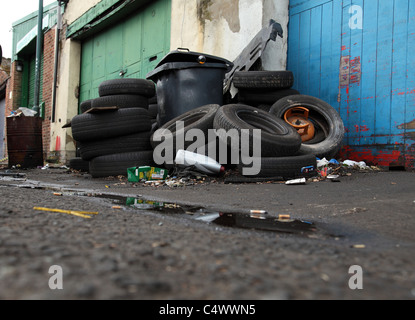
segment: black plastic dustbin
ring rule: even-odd
[[[155,82],[157,90],[157,101],[159,110],[158,115],[158,124],[161,126],[171,120],[189,111],[208,104],[223,104],[223,85],[225,74],[231,70],[233,63],[222,58],[197,52],[192,52],[186,49],[178,49],[167,54],[160,62],[153,71],[148,74],[146,78]]]

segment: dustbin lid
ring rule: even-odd
[[[224,74],[229,71],[228,67],[222,63],[217,63],[203,64],[192,62],[173,62],[171,63],[166,63],[155,69],[146,75],[146,79],[156,82],[164,76],[162,75],[166,76],[170,72],[174,72],[180,70],[197,68],[198,70],[209,69],[223,69]]]
[[[179,48],[179,49],[173,51],[167,54],[158,64],[156,68],[166,63],[177,62],[199,62],[199,57],[205,57],[205,63],[221,63],[233,68],[233,63],[223,58],[203,53],[189,51],[188,49]]]
[[[233,67],[233,63],[223,58],[215,56],[202,53],[189,51],[188,49],[180,49],[180,48],[167,54],[158,64],[152,72],[148,73],[146,78],[154,80],[155,75],[159,74],[160,72],[169,70],[174,69],[180,69],[200,67],[205,67],[224,68],[230,71]]]

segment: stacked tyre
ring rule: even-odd
[[[269,178],[275,178],[280,177],[284,179],[292,179],[302,177],[310,177],[316,174],[316,157],[311,154],[298,156],[297,154],[300,149],[302,141],[300,136],[296,130],[283,120],[265,111],[246,105],[232,104],[234,105],[226,105],[219,109],[214,120],[214,127],[219,133],[219,138],[222,142],[227,144],[233,155],[238,155],[240,159],[238,166],[240,173],[246,177]],[[229,135],[230,129],[239,132],[240,143],[237,145],[229,139]],[[255,136],[255,130],[261,130],[259,135]],[[260,149],[257,147],[261,145]]]
[[[239,104],[229,104],[224,106],[214,105],[207,105],[190,111],[168,122],[155,132],[151,139],[152,146],[155,150],[154,156],[161,155],[161,159],[169,159],[175,155],[180,148],[192,151],[205,151],[205,155],[211,156],[212,148],[216,148],[216,160],[225,166],[237,166],[243,175],[268,178],[281,177],[288,179],[312,175],[316,172],[310,168],[316,168],[316,156],[310,155],[296,156],[301,146],[301,137],[295,129],[283,120],[269,113],[250,106]],[[253,164],[260,164],[259,170],[254,173],[250,169]],[[168,167],[174,162],[164,163],[156,159],[157,163]],[[260,129],[262,133],[259,137],[255,135],[255,129]],[[262,146],[259,153],[255,154],[258,146]],[[247,163],[244,159],[252,159],[252,163]],[[162,142],[164,147],[158,150]],[[187,139],[194,136],[198,139]],[[163,148],[165,155],[161,154]],[[222,154],[225,149],[227,154]],[[166,157],[168,152],[171,157]],[[178,128],[180,121],[182,125]],[[181,146],[177,144],[182,141]],[[210,133],[211,129],[214,135]]]
[[[326,158],[331,159],[336,156],[340,149],[344,138],[345,132],[344,123],[339,114],[331,105],[318,98],[306,95],[291,95],[283,98],[277,101],[270,109],[270,114],[279,118],[285,119],[288,111],[298,108],[304,108],[308,111],[307,122],[312,124],[315,130],[314,136],[309,140],[302,142],[299,152],[300,155],[304,155],[311,154],[319,158]]]
[[[211,146],[216,147],[217,139],[215,135],[212,142],[208,139],[213,137],[209,134],[209,130],[213,130],[213,124],[216,114],[220,107],[218,104],[207,105],[191,110],[168,122],[158,129],[151,137],[151,144],[154,150],[154,158],[157,163],[169,169],[173,166],[176,154],[181,149],[200,152],[204,147],[204,154],[208,156]]]
[[[149,104],[148,109],[151,120],[152,126],[152,130],[154,133],[158,127],[158,123],[157,119],[158,119],[159,108],[157,100],[157,95],[155,95],[150,98],[149,98],[148,102]]]
[[[233,84],[238,90],[238,103],[249,105],[268,112],[271,109],[272,105],[282,98],[300,93],[296,90],[292,89],[294,82],[294,77],[292,71],[244,71],[236,72],[233,79]]]
[[[153,153],[150,139],[152,132],[152,118],[149,112],[149,99],[155,96],[155,86],[153,82],[142,79],[117,79],[103,82],[99,87],[99,98],[81,102],[81,109],[82,113],[72,119],[72,134],[75,141],[79,144],[80,156],[83,160],[89,162],[89,172],[95,178],[113,176],[126,175],[128,167],[153,165]]]
[[[336,156],[341,147],[345,132],[344,124],[339,114],[332,106],[318,98],[306,95],[302,95],[296,90],[292,88],[294,81],[294,77],[291,71],[247,71],[236,73],[233,80],[234,86],[239,89],[238,96],[238,102],[252,106],[265,111],[282,120],[287,121],[287,115],[290,111],[300,109],[307,110],[307,115],[306,122],[312,126],[315,131],[311,139],[303,139],[300,148],[296,154],[286,159],[267,159],[266,157],[262,159],[263,164],[262,166],[264,173],[277,172],[273,169],[282,166],[289,166],[289,163],[307,164],[313,156],[320,158],[331,158]]]

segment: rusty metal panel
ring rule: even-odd
[[[7,118],[7,140],[9,163],[10,167],[17,165],[19,165],[23,168],[34,168],[38,166],[43,166],[43,155],[42,132],[42,119],[38,117],[21,117]]]
[[[338,110],[345,124],[346,132],[343,149],[339,158],[365,161],[378,166],[414,168],[415,152],[415,78],[414,71],[415,57],[411,53],[415,47],[415,0],[405,0],[381,1],[375,0],[290,0],[290,10],[288,68],[295,73],[295,88],[302,93],[318,97],[329,103]]]

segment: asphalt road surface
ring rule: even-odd
[[[145,300],[302,300],[352,299],[373,300],[395,299],[414,300],[415,294],[415,172],[353,172],[348,176],[341,176],[339,182],[309,180],[305,185],[286,185],[280,182],[269,183],[229,184],[219,179],[172,187],[129,183],[125,177],[94,179],[89,175],[61,169],[4,170],[0,171],[0,299],[26,300],[30,299]],[[52,212],[44,209],[55,209],[87,212],[85,217],[62,212]],[[268,213],[251,213],[250,210],[262,210]]]

